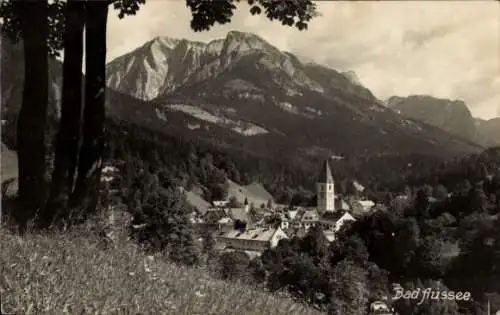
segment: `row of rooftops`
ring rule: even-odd
[[[239,239],[244,240],[265,241],[263,242],[269,241],[279,228],[265,227],[253,227],[243,230],[245,231],[239,230],[232,229],[234,230],[220,232],[219,237],[224,238]]]
[[[346,210],[327,211],[321,215],[315,208],[301,208],[297,210],[290,210],[272,211],[265,209],[257,209],[251,213],[245,208],[222,208],[209,211],[201,218],[205,223],[217,223],[221,224],[238,221],[256,224],[260,222],[264,222],[266,218],[274,216],[278,217],[283,222],[305,222],[326,221],[334,223],[340,219],[344,214],[350,212]]]

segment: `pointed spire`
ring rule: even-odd
[[[321,170],[320,175],[318,181],[320,183],[333,183],[333,178],[331,172],[330,166],[329,165],[328,160],[325,160],[325,161]]]

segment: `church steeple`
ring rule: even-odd
[[[317,181],[317,209],[320,214],[329,211],[335,211],[335,190],[333,177],[331,171],[328,160],[326,160],[323,165]]]
[[[322,167],[319,178],[318,179],[318,183],[333,183],[333,178],[331,172],[331,171],[328,160],[325,160]]]

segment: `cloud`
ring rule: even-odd
[[[377,2],[317,2],[322,15],[311,22],[307,31],[301,32],[293,28],[288,28],[259,16],[251,16],[248,12],[248,6],[241,4],[230,24],[215,27],[209,32],[195,33],[190,28],[190,11],[181,0],[149,0],[137,15],[118,21],[115,11],[109,19],[108,44],[108,56],[113,58],[132,50],[155,36],[166,36],[204,41],[222,37],[231,29],[256,33],[278,48],[309,58],[342,71],[354,70],[365,85],[377,96],[382,99],[395,95],[425,94],[454,99],[462,99],[467,102],[474,115],[486,118],[498,115],[497,108],[500,103],[500,3],[492,1],[441,1],[401,2],[397,1]]]

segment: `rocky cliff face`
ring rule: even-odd
[[[222,39],[217,39],[207,43],[195,42],[165,37],[157,37],[130,53],[115,59],[108,66],[108,86],[118,91],[129,94],[143,100],[152,100],[163,95],[168,94],[184,86],[192,85],[201,81],[214,79],[223,73],[240,66],[242,62],[255,61],[258,67],[274,72],[275,76],[282,75],[286,76],[286,84],[291,88],[302,88],[322,93],[334,86],[357,93],[364,93],[369,98],[374,99],[370,92],[357,82],[352,83],[354,73],[342,74],[334,70],[311,63],[303,63],[294,55],[286,52],[282,52],[258,36],[253,34],[231,31]]]

